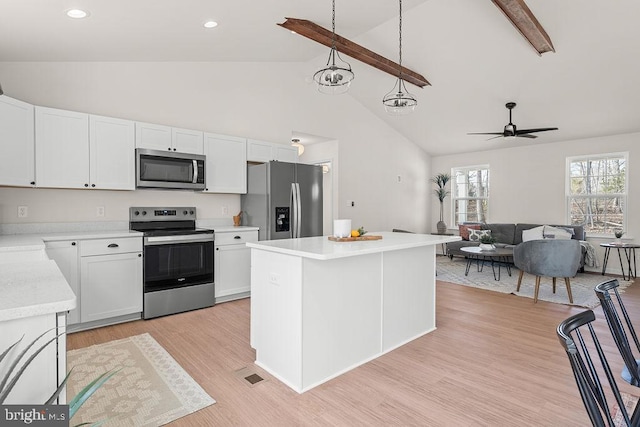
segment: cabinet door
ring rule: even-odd
[[[186,129],[172,128],[172,145],[173,151],[203,155],[203,132],[199,131]]]
[[[135,190],[135,122],[126,120],[90,115],[90,179],[92,188],[116,190]]]
[[[274,155],[274,160],[293,163],[298,163],[298,150],[296,147],[292,147],[284,145],[275,144],[273,147]]]
[[[89,123],[88,114],[42,107],[35,107],[36,174],[38,187],[71,188],[89,188]]]
[[[0,185],[28,187],[35,185],[34,123],[34,107],[30,104],[4,96],[0,96],[0,153]]]
[[[142,258],[141,253],[124,253],[126,254],[102,255],[81,257],[81,318],[83,323],[130,314],[142,311],[143,292],[142,265]]]
[[[243,194],[247,192],[246,155],[246,140],[242,138],[233,137],[211,134],[205,134],[206,176],[206,183],[207,187],[204,192],[217,193],[228,193]]]
[[[80,322],[80,305],[81,299],[79,282],[78,278],[79,274],[78,265],[78,244],[74,241],[53,241],[45,243],[46,252],[49,258],[54,260],[76,296],[76,308],[70,311],[67,317],[67,323],[70,325],[75,324]]]
[[[215,294],[216,300],[234,295],[250,291],[251,287],[251,258],[250,249],[243,244],[235,245],[217,246],[214,252],[214,270]]]
[[[274,159],[272,152],[272,148],[273,144],[269,142],[249,139],[247,141],[247,161],[258,162],[268,162]]]
[[[136,137],[135,144],[136,148],[143,148],[167,151],[172,151],[172,134],[171,127],[160,125],[138,122],[135,123],[136,133]]]

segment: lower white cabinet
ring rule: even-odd
[[[67,325],[73,325],[80,322],[80,288],[78,264],[78,245],[76,240],[66,240],[64,241],[49,241],[45,242],[45,246],[48,257],[54,260],[76,296],[76,308],[72,310],[68,313],[67,320]]]
[[[254,242],[258,241],[258,230],[244,230],[242,231],[231,230],[227,231],[215,231],[214,270],[215,293],[216,303],[242,298],[250,296],[251,280],[250,249],[244,244],[247,242]]]
[[[91,322],[141,312],[143,303],[142,254],[142,243],[141,238],[122,238],[118,239],[103,239],[80,241],[80,281],[81,285],[80,306],[82,322]]]

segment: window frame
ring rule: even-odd
[[[629,193],[629,152],[610,152],[606,153],[602,153],[574,156],[566,157],[565,176],[565,217],[568,224],[572,224],[572,219],[571,210],[573,198],[602,199],[617,197],[622,199],[622,205],[626,208],[623,212],[622,227],[623,232],[627,230],[628,217],[627,212]],[[618,159],[623,158],[625,163],[624,178],[624,193],[618,193],[597,194],[592,196],[582,195],[578,196],[571,193],[571,184],[572,180],[571,169],[571,164],[578,161],[595,160]],[[590,231],[586,229],[586,224],[582,224],[585,229],[585,235],[592,237],[612,237],[615,233]]]
[[[450,220],[453,227],[457,227],[459,224],[457,222],[455,206],[457,201],[464,200],[482,200],[486,201],[486,206],[487,206],[485,218],[478,219],[479,222],[485,222],[489,216],[490,208],[490,197],[491,191],[490,178],[491,174],[490,169],[490,164],[478,164],[476,165],[458,167],[452,167],[450,172],[451,180],[450,192],[451,196],[450,216]],[[455,178],[457,172],[464,172],[468,174],[469,171],[476,171],[479,170],[487,170],[487,195],[483,197],[457,197],[455,189],[456,187],[456,182]]]

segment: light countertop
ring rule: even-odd
[[[258,231],[260,227],[246,226],[236,226],[230,225],[232,226],[217,226],[213,227],[215,233],[216,232],[226,232],[247,231]]]
[[[38,261],[16,262],[2,265],[2,273],[0,279],[0,321],[10,320],[66,311],[76,307],[76,297],[55,262],[47,259]]]
[[[380,235],[383,239],[348,242],[336,242],[328,240],[327,236],[252,242],[246,243],[247,247],[273,252],[321,260],[326,260],[396,250],[406,249],[423,246],[436,245],[460,240],[460,236],[452,236],[387,232],[370,232],[369,235]]]

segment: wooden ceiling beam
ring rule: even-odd
[[[398,78],[399,64],[384,57],[356,43],[336,34],[335,39],[336,50],[357,60],[394,76]],[[326,46],[330,48],[332,45],[332,32],[308,20],[293,18],[286,18],[285,22],[278,25]],[[403,80],[421,88],[430,84],[423,76],[403,66],[402,71]]]
[[[496,5],[537,52],[540,57],[542,53],[549,52],[555,52],[551,39],[534,15],[523,0],[491,0]]]

